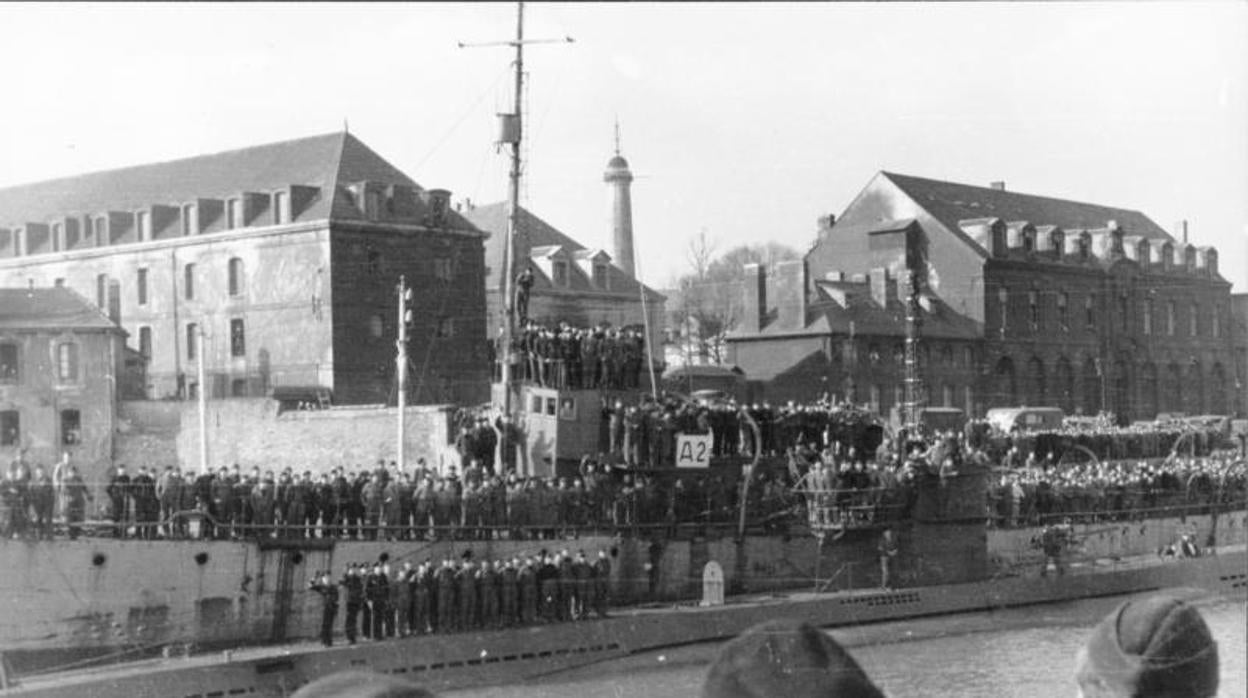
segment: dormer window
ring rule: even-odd
[[[554,285],[561,287],[567,287],[569,284],[568,263],[563,260],[554,260],[552,263],[552,278]]]
[[[608,265],[604,264],[596,263],[593,266],[593,280],[596,287],[603,290],[609,290],[609,282]]]
[[[1022,246],[1025,252],[1029,253],[1035,251],[1035,231],[1029,228],[1025,228],[1022,232]]]
[[[138,233],[138,237],[140,241],[146,241],[151,239],[151,223],[150,212],[146,211],[141,211],[136,214],[136,225]]]
[[[188,236],[194,234],[195,208],[195,204],[188,204],[181,207],[181,231],[183,236]]]
[[[1078,255],[1081,260],[1087,260],[1090,255],[1090,236],[1086,233],[1084,233],[1079,236],[1078,243]]]
[[[273,206],[274,224],[280,225],[289,222],[288,198],[286,192],[280,191],[273,194]]]
[[[375,190],[368,190],[366,189],[364,193],[364,209],[365,217],[372,222],[380,219],[382,210],[381,193]]]
[[[242,204],[240,199],[233,198],[226,201],[226,230],[232,230],[240,227],[243,219],[242,212]]]

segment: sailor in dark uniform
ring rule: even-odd
[[[1052,562],[1059,577],[1065,574],[1065,569],[1062,554],[1067,545],[1073,541],[1073,531],[1068,517],[1060,524],[1052,524],[1046,527],[1041,534],[1041,544],[1044,554],[1044,560],[1041,572],[1041,577],[1047,577],[1049,563]]]
[[[359,613],[364,601],[363,583],[359,573],[359,568],[353,563],[346,570],[340,583],[344,588],[346,595],[345,635],[350,644],[356,644]]]
[[[518,619],[518,603],[519,599],[518,572],[519,561],[515,558],[506,562],[500,572],[500,595],[501,625],[506,628],[515,625]]]
[[[587,618],[587,606],[593,591],[593,569],[588,562],[583,550],[578,552],[572,567],[573,576],[575,580],[575,590],[572,603],[572,616],[574,620]]]
[[[593,567],[594,575],[594,603],[595,611],[601,619],[607,617],[607,608],[610,602],[610,585],[611,563],[604,550],[600,550]]]
[[[462,565],[456,577],[458,591],[459,627],[461,631],[474,629],[477,625],[477,618],[479,611],[478,586],[480,574],[469,556],[463,560]]]
[[[485,629],[496,629],[499,624],[499,588],[501,580],[501,562],[496,561],[492,563],[487,561],[482,564],[480,575],[481,626]]]
[[[558,583],[559,575],[558,568],[553,557],[545,556],[537,572],[537,578],[540,597],[541,614],[544,621],[553,623],[558,617],[558,600],[559,594]]]
[[[533,558],[529,558],[517,572],[520,606],[520,622],[525,625],[533,624],[537,617],[538,599],[539,591],[536,570],[536,564]]]
[[[454,631],[455,583],[455,572],[449,559],[445,559],[441,567],[436,574],[436,604],[437,610],[435,631],[445,633]]]
[[[310,583],[310,589],[321,595],[323,599],[321,630],[321,642],[326,647],[332,646],[333,630],[333,623],[337,613],[339,596],[337,585],[330,581],[329,572],[324,572]]]
[[[384,620],[386,613],[388,590],[388,581],[379,562],[366,577],[364,583],[365,598],[369,606],[369,610],[365,618],[365,634],[375,640],[382,640],[385,633]]]

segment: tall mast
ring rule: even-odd
[[[514,68],[514,100],[512,113],[514,136],[511,129],[504,129],[504,138],[510,136],[511,156],[508,197],[508,223],[503,266],[503,284],[504,330],[499,354],[503,356],[501,375],[503,386],[503,414],[511,415],[513,384],[511,353],[515,328],[514,250],[519,224],[519,198],[520,194],[523,87],[523,29],[524,3],[520,1],[517,5],[517,20]]]
[[[522,167],[521,157],[523,92],[524,80],[523,48],[526,43],[571,43],[573,38],[524,40],[524,3],[520,1],[517,5],[517,20],[516,39],[504,42],[458,43],[460,48],[507,45],[515,48],[514,73],[514,97],[512,113],[500,114],[500,142],[511,146],[511,159],[508,198],[508,221],[501,273],[502,277],[500,285],[504,318],[498,356],[501,361],[501,381],[503,385],[503,414],[511,414],[513,386],[511,351],[516,326],[514,287],[515,247],[519,224],[519,202]]]

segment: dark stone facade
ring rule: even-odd
[[[1176,240],[1138,212],[880,172],[837,221],[823,220],[817,241],[799,270],[779,270],[770,290],[757,290],[759,271],[746,267],[744,308],[760,308],[730,340],[730,361],[744,368],[759,396],[771,400],[808,399],[827,391],[886,411],[899,401],[903,375],[905,272],[908,261],[922,257],[927,265],[920,357],[928,404],[957,406],[977,415],[994,406],[1056,405],[1071,413],[1093,414],[1107,408],[1127,420],[1150,419],[1159,412],[1230,414],[1245,412],[1242,358],[1246,339],[1234,329],[1230,284],[1219,274],[1216,250]]]

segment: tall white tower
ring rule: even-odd
[[[618,121],[615,128],[615,154],[609,161],[603,178],[610,188],[611,212],[611,225],[613,248],[613,258],[616,266],[630,276],[635,278],[634,249],[632,223],[630,186],[633,179],[628,163],[620,153]]]

